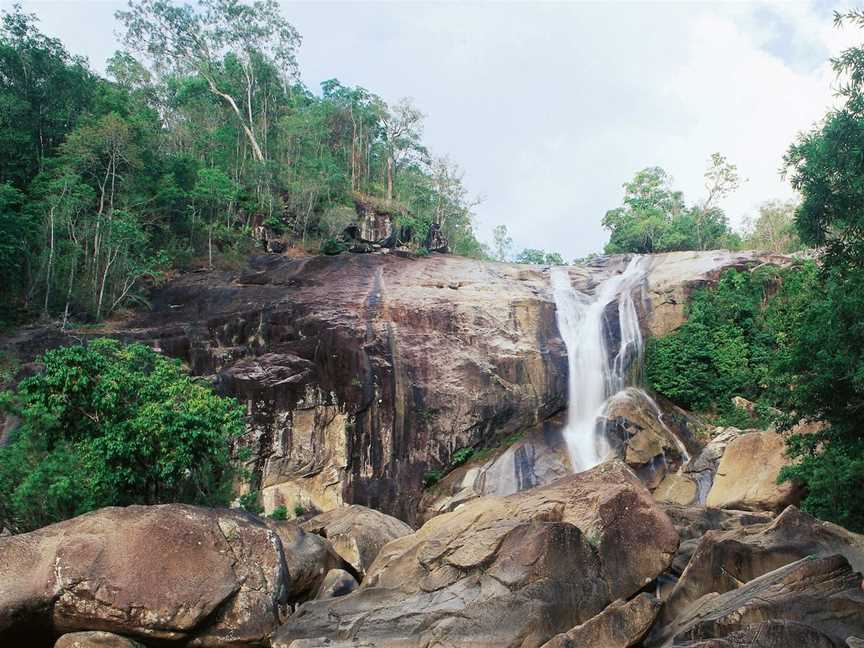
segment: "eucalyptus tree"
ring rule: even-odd
[[[209,91],[223,102],[234,115],[248,142],[255,160],[263,163],[265,156],[257,129],[256,103],[253,98],[260,86],[256,73],[261,61],[270,63],[282,74],[286,83],[297,74],[296,50],[301,40],[299,33],[282,15],[278,3],[273,0],[260,0],[247,4],[234,0],[197,0],[195,6],[176,4],[167,0],[130,0],[128,11],[117,11],[117,17],[125,27],[124,41],[132,50],[145,56],[158,73],[197,74],[206,82]],[[230,78],[230,66],[237,63],[242,75],[242,87],[235,87]]]

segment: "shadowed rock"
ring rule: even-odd
[[[143,644],[125,637],[111,633],[98,631],[84,631],[86,632],[69,633],[60,637],[54,645],[54,648],[144,648]]]
[[[861,574],[853,571],[844,556],[834,555],[820,558],[808,557],[776,569],[724,594],[708,593],[683,611],[676,619],[646,641],[645,646],[676,646],[693,642],[700,646],[717,646],[704,640],[731,637],[730,642],[753,635],[755,629],[749,626],[768,620],[776,622],[790,621],[809,626],[814,632],[809,634],[821,641],[820,633],[829,639],[828,645],[843,646],[847,637],[864,633],[864,593],[861,589]],[[775,623],[771,629],[773,633],[790,637],[808,635],[798,626],[781,627]],[[820,645],[787,643],[782,645]]]

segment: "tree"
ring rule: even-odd
[[[746,226],[745,245],[752,249],[766,250],[776,253],[789,253],[802,249],[803,245],[798,235],[795,222],[795,215],[798,205],[797,201],[790,200],[784,201],[775,200],[763,203],[759,208],[758,215],[755,221],[747,221]]]
[[[229,107],[243,130],[256,160],[263,163],[265,157],[256,130],[253,96],[257,89],[255,70],[257,58],[271,63],[286,76],[296,75],[295,51],[300,42],[300,36],[296,29],[282,17],[278,3],[273,0],[260,0],[247,4],[233,0],[198,0],[196,9],[189,5],[176,5],[167,0],[130,0],[128,11],[117,11],[117,18],[124,24],[126,31],[124,41],[130,48],[149,57],[157,70],[178,73],[193,71],[206,81],[209,91]],[[242,74],[242,89],[233,92],[227,78],[228,56],[235,56]]]
[[[424,115],[417,109],[413,105],[409,99],[403,98],[390,110],[385,107],[382,113],[384,134],[384,138],[387,148],[386,181],[387,191],[386,195],[388,200],[393,200],[393,185],[396,168],[403,156],[411,152],[425,153],[425,149],[420,145]]]
[[[198,213],[204,216],[207,229],[208,253],[208,265],[213,268],[213,233],[222,210],[226,213],[226,220],[230,218],[229,213],[230,206],[237,194],[237,185],[219,169],[201,169],[198,174],[198,179],[191,194]]]
[[[514,261],[519,264],[548,265],[564,265],[563,257],[558,252],[546,252],[540,249],[527,248],[522,250]]]
[[[513,242],[508,233],[507,225],[497,225],[493,231],[493,249],[495,261],[507,261],[510,259]]]
[[[104,506],[182,502],[215,506],[229,503],[233,473],[229,442],[243,431],[243,410],[236,401],[214,395],[211,387],[184,374],[178,361],[168,359],[139,344],[124,346],[110,339],[94,340],[88,347],[75,346],[50,350],[40,359],[45,368],[38,374],[21,382],[15,392],[2,394],[3,408],[17,415],[21,421],[7,446],[0,448],[0,487],[5,495],[0,502],[0,522],[16,531],[26,531]]]

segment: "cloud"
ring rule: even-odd
[[[480,231],[488,239],[495,224],[506,223],[518,246],[559,250],[568,258],[600,250],[607,237],[599,222],[606,210],[621,203],[621,185],[643,166],[663,165],[691,203],[702,195],[705,163],[713,151],[722,151],[749,181],[724,206],[735,224],[765,200],[793,195],[779,173],[783,154],[798,132],[808,129],[834,101],[828,56],[862,39],[856,29],[834,29],[830,12],[819,3],[532,3],[379,3],[283,2],[284,11],[305,37],[300,59],[304,78],[311,87],[330,77],[368,88],[390,101],[409,95],[427,115],[426,141],[435,153],[448,154],[464,167],[469,190],[486,198],[478,210]],[[24,7],[41,15],[45,27],[100,66],[113,49],[113,13],[118,3],[28,2]]]

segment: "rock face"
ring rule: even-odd
[[[407,636],[417,645],[540,646],[553,635],[589,620],[617,598],[629,597],[667,568],[679,541],[672,525],[631,471],[619,462],[565,478],[550,485],[506,497],[489,497],[471,501],[453,512],[433,518],[417,532],[389,543],[380,553],[359,590],[338,600],[306,602],[279,631],[272,645],[349,645],[355,640],[376,646],[404,646]],[[319,642],[291,644],[302,639]]]
[[[779,568],[724,594],[709,594],[701,598],[679,616],[672,625],[665,627],[662,633],[646,642],[647,647],[679,645],[713,647],[725,645],[705,640],[726,639],[726,645],[767,646],[844,646],[847,637],[864,634],[864,593],[861,589],[861,575],[854,572],[844,556],[834,555],[820,558],[808,557]],[[788,641],[780,644],[778,637]],[[768,634],[762,637],[760,630]]]
[[[710,531],[702,537],[681,577],[665,604],[660,619],[660,625],[669,624],[700,598],[711,593],[729,592],[769,572],[806,556],[842,555],[858,570],[864,569],[864,537],[849,532],[835,525],[817,520],[793,507],[789,507],[771,523],[742,526],[726,531]]]
[[[785,443],[782,435],[772,432],[752,432],[735,437],[729,442],[721,459],[706,504],[710,507],[746,510],[783,510],[787,505],[800,503],[801,490],[791,483],[777,484],[777,478],[782,467],[789,463],[785,453]]]
[[[325,511],[347,503],[363,504],[415,524],[425,474],[450,469],[455,451],[495,446],[503,439],[536,426],[566,406],[567,356],[558,331],[548,268],[483,262],[446,255],[409,259],[387,253],[294,259],[276,256],[254,257],[242,272],[188,273],[151,294],[152,311],[133,320],[67,336],[57,332],[13,340],[11,354],[27,361],[47,346],[76,342],[83,336],[107,335],[144,342],[185,362],[193,373],[210,378],[221,392],[237,398],[247,406],[251,421],[242,444],[251,450],[252,488],[260,489],[267,514],[280,506]],[[639,310],[644,329],[660,335],[680,323],[686,294],[716,278],[723,269],[767,261],[754,253],[702,252],[653,256]],[[617,255],[568,269],[573,286],[588,293],[605,278],[624,269],[627,259]],[[372,204],[368,217],[368,238],[373,239],[383,222]],[[543,468],[532,470],[529,457],[519,460],[524,475],[550,473]],[[640,456],[652,450],[651,441],[633,449]]]
[[[106,508],[26,534],[0,538],[0,645],[51,645],[51,636],[81,630],[111,632],[149,642],[179,641],[191,646],[263,646],[285,613],[292,584],[279,536],[260,520],[242,513],[177,505],[145,507]]]
[[[342,569],[333,569],[328,572],[323,581],[315,598],[319,600],[334,598],[348,594],[355,590],[358,586],[358,582],[353,575]]]
[[[565,633],[557,635],[545,644],[542,648],[579,648],[595,646],[605,648],[629,648],[638,644],[647,632],[656,617],[660,604],[659,600],[646,593],[642,593],[629,601],[618,600],[610,605],[602,612],[585,623]]]
[[[351,505],[338,508],[316,516],[301,525],[304,530],[327,539],[337,554],[355,569],[360,578],[364,576],[382,548],[391,541],[413,533],[413,529],[403,522],[397,519],[369,508],[357,505]]]

